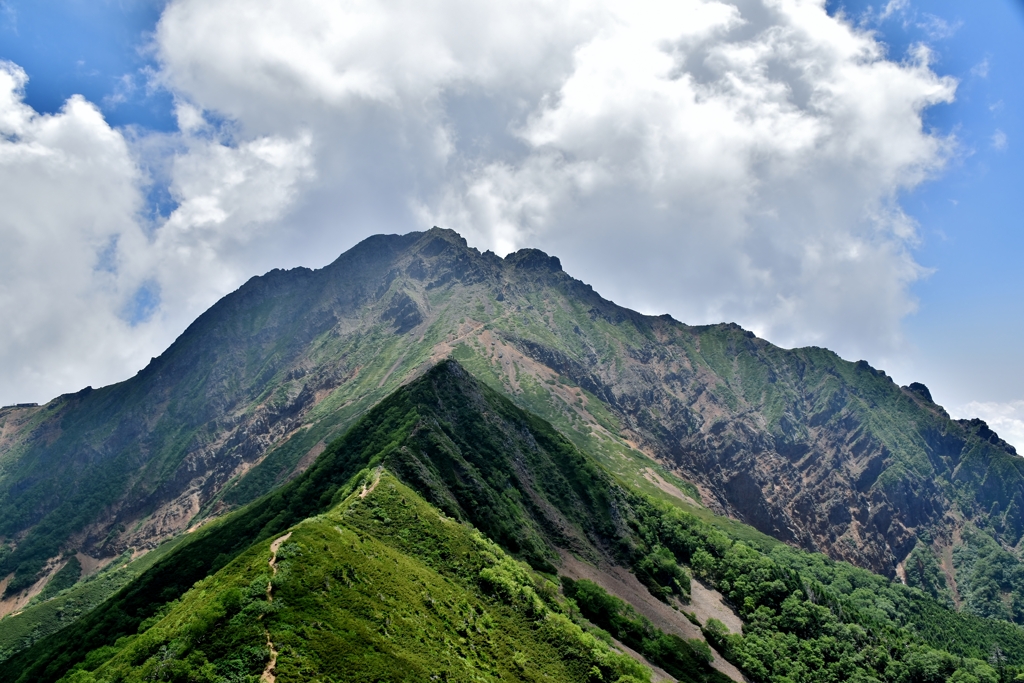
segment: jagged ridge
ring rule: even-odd
[[[474,374],[556,425],[565,435],[641,486],[668,475],[645,473],[638,447],[696,486],[705,504],[789,542],[892,575],[922,538],[938,552],[956,545],[967,522],[1010,549],[1024,534],[1024,462],[980,424],[955,422],[918,390],[902,389],[865,362],[850,363],[821,348],[782,350],[733,325],[690,327],[666,317],[647,317],[614,305],[563,272],[557,259],[529,249],[502,258],[471,249],[454,232],[435,231],[369,238],[322,271],[277,271],[255,278],[200,317],[170,349],[135,378],[112,387],[61,397],[43,407],[5,410],[0,493],[0,532],[15,546],[0,571],[18,570],[11,589],[29,584],[47,560],[71,549],[103,554],[152,544],[187,527],[198,513],[216,512],[255,498],[306,468],[327,443],[383,396],[436,360],[453,353]]]
[[[575,549],[601,561],[628,564],[659,598],[676,604],[690,592],[690,574],[723,592],[745,622],[742,636],[712,621],[703,624],[705,636],[755,680],[917,680],[923,674],[994,676],[996,671],[980,660],[999,645],[1011,676],[1024,661],[1024,636],[1017,627],[953,614],[919,593],[854,568],[792,550],[732,524],[729,535],[692,514],[625,488],[548,425],[479,383],[453,361],[448,360],[384,400],[327,450],[308,471],[266,498],[197,532],[95,613],[0,665],[3,680],[52,682],[78,663],[68,682],[176,679],[223,681],[275,670],[287,680],[328,676],[348,681],[357,670],[369,677],[419,681],[437,673],[531,680],[545,672],[559,679],[631,683],[645,676],[586,636],[570,622],[575,612],[546,579],[514,564],[468,525],[446,519],[390,473],[399,471],[410,484],[542,568],[548,568],[546,549]],[[723,681],[722,674],[706,664],[711,651],[660,631],[592,583],[567,582],[583,613],[612,629],[684,681]],[[537,659],[524,662],[509,653],[529,651]]]

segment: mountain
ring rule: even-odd
[[[293,598],[314,592],[330,599],[331,585],[360,590],[376,601],[396,608],[425,601],[442,623],[429,626],[434,615],[403,614],[412,635],[400,655],[374,635],[379,623],[366,630],[365,614],[351,614],[349,606],[306,604],[303,619],[321,622],[345,612],[333,625],[349,634],[344,648],[369,668],[368,679],[427,680],[421,668],[436,658],[417,655],[425,646],[416,639],[423,628],[443,631],[450,619],[483,618],[485,642],[470,651],[490,662],[485,668],[533,667],[535,657],[558,661],[558,652],[545,652],[545,646],[574,647],[575,674],[557,666],[539,667],[558,680],[587,680],[591,665],[628,674],[632,669],[601,650],[602,646],[557,619],[546,634],[531,635],[533,621],[549,621],[556,589],[511,560],[507,550],[554,574],[562,550],[599,563],[629,564],[631,555],[646,556],[626,541],[634,535],[625,518],[634,516],[637,503],[600,468],[552,427],[476,381],[454,361],[447,361],[379,403],[341,438],[330,445],[309,470],[271,495],[200,530],[118,595],[74,625],[0,665],[0,677],[34,681],[55,680],[73,664],[113,655],[113,649],[129,647],[122,639],[170,620],[178,629],[199,619],[208,631],[219,620],[245,612],[247,588],[256,582],[260,596],[268,595],[265,565],[252,559],[278,550],[269,539],[286,535],[305,547],[280,546],[281,555],[293,559],[304,552],[311,563],[290,575],[303,586]],[[241,633],[216,628],[224,646],[204,645],[204,652],[222,652],[220,667],[232,666],[239,650],[260,649],[257,672],[266,664],[260,630],[243,618],[231,620]],[[683,680],[726,680],[690,652],[687,645],[678,645],[683,664],[697,675]],[[138,664],[140,646],[156,652],[183,636],[158,630],[159,640],[142,645],[132,641],[129,661]],[[499,595],[517,609],[510,615],[480,607],[482,591]],[[366,650],[387,650],[398,662],[378,662]],[[516,665],[515,653],[531,649],[541,652]],[[288,594],[285,576],[273,581],[274,591]],[[352,676],[353,661],[334,664]],[[444,675],[458,681],[458,661]],[[396,623],[393,633],[401,640],[409,637]],[[288,670],[287,653],[282,649],[281,669]],[[134,674],[150,676],[153,665]],[[185,629],[196,640],[195,625]]]
[[[925,594],[857,568],[796,550],[674,496],[661,500],[623,483],[544,420],[523,410],[452,361],[443,361],[378,403],[300,475],[274,492],[191,533],[119,593],[67,628],[0,663],[0,679],[18,682],[207,681],[449,681],[546,680],[619,683],[658,680],[693,682],[760,681],[994,681],[1024,672],[1024,630],[1011,624],[954,613]]]
[[[619,308],[561,270],[558,259],[528,248],[502,258],[470,248],[458,234],[437,228],[424,233],[369,238],[321,270],[274,271],[251,280],[203,314],[170,348],[135,377],[117,385],[58,397],[44,406],[0,410],[0,571],[9,599],[41,589],[75,551],[91,562],[149,547],[272,491],[310,467],[329,444],[381,400],[443,358],[454,357],[473,375],[547,421],[626,483],[660,496],[691,496],[714,513],[727,514],[793,546],[818,551],[909,583],[974,614],[1024,621],[1024,577],[1015,553],[1024,531],[1024,462],[981,421],[953,421],[921,385],[901,387],[865,362],[848,363],[824,348],[781,349],[732,324],[696,327]]]

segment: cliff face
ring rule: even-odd
[[[48,405],[0,411],[0,513],[0,576],[16,571],[8,592],[28,586],[47,560],[72,549],[101,557],[131,546],[145,547],[184,530],[204,516],[250,500],[305,470],[327,444],[383,397],[445,356],[455,356],[477,377],[553,423],[571,439],[599,454],[618,476],[645,477],[659,486],[669,474],[645,468],[640,450],[695,487],[705,504],[789,542],[892,575],[922,536],[937,546],[953,545],[958,530],[968,521],[1011,548],[1024,532],[1024,462],[981,422],[953,422],[920,385],[902,388],[864,362],[851,363],[822,348],[783,350],[733,325],[694,327],[620,308],[562,271],[558,259],[530,249],[501,258],[469,248],[457,234],[436,229],[422,234],[371,237],[322,270],[274,271],[250,281],[206,312],[161,356],[128,382],[57,398]]]

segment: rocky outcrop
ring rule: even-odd
[[[559,259],[528,248],[502,258],[472,249],[452,231],[370,237],[322,270],[276,270],[248,282],[202,315],[168,350],[127,382],[57,398],[44,406],[0,409],[0,535],[13,550],[0,554],[0,576],[17,571],[16,581],[28,586],[50,558],[70,551],[118,552],[128,546],[145,547],[187,528],[205,515],[246,502],[291,478],[371,405],[442,357],[456,353],[487,382],[560,426],[583,446],[606,438],[618,448],[639,448],[697,487],[706,504],[786,541],[891,575],[925,531],[931,539],[951,538],[957,520],[974,520],[1008,547],[1016,545],[1024,528],[1024,462],[981,421],[952,421],[920,383],[903,388],[865,362],[848,363],[824,348],[780,349],[733,324],[691,327],[664,316],[648,317],[613,304],[563,271]]]

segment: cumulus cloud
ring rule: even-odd
[[[703,9],[704,22],[663,17],[661,4],[632,5],[608,28],[575,50],[573,71],[556,93],[544,100],[517,132],[530,149],[522,160],[479,163],[445,186],[438,201],[422,203],[423,213],[501,249],[532,243],[552,244],[568,263],[619,300],[652,311],[667,310],[691,322],[738,321],[783,344],[824,343],[848,353],[889,350],[900,343],[900,320],[915,307],[907,286],[925,273],[911,255],[917,228],[898,206],[899,195],[941,168],[953,142],[924,130],[920,114],[928,106],[953,99],[955,83],[934,74],[923,46],[901,63],[890,61],[872,37],[828,16],[819,3],[777,2],[747,12],[711,3],[678,4],[679,11]]]
[[[1002,438],[1016,448],[1019,454],[1024,455],[1024,401],[1013,401],[1004,403],[996,402],[979,402],[975,401],[965,405],[959,410],[960,414],[966,417],[978,417],[986,421],[990,427]]]
[[[537,0],[484,4],[467,0],[436,0],[384,2],[324,2],[320,0],[218,0],[175,0],[167,6],[155,34],[165,82],[203,104],[245,122],[250,128],[264,126],[278,130],[281,125],[370,102],[407,108],[401,115],[416,118],[429,114],[420,107],[431,107],[442,89],[471,84],[508,92],[557,87],[573,46],[599,28],[607,11],[575,2],[552,3]]]
[[[49,116],[39,115],[22,102],[27,77],[23,70],[8,62],[0,63],[0,218],[0,273],[0,316],[4,321],[0,342],[0,401],[45,399],[69,387],[116,379],[126,364],[139,362],[128,323],[117,316],[135,283],[117,276],[125,249],[130,251],[146,239],[133,219],[143,203],[138,188],[141,178],[123,136],[109,127],[96,107],[77,96],[68,100],[61,111]]]
[[[274,266],[322,265],[366,235],[442,225],[460,230],[474,245],[504,253],[523,246],[538,246],[560,256],[569,270],[621,303],[695,323],[734,320],[782,344],[823,343],[847,355],[875,355],[899,348],[901,320],[916,306],[909,287],[927,272],[912,257],[918,228],[900,207],[900,196],[940,171],[956,142],[923,126],[922,112],[955,96],[956,81],[935,74],[925,45],[893,57],[871,32],[826,12],[824,0],[718,0],[482,3],[463,0],[336,2],[310,0],[170,0],[154,33],[155,83],[174,94],[179,132],[126,136],[109,128],[92,106],[77,98],[54,120],[88,109],[118,171],[103,178],[124,195],[101,228],[65,227],[92,240],[82,263],[117,262],[116,270],[84,266],[74,292],[106,292],[102,303],[118,349],[130,348],[146,329],[162,340],[245,278]],[[138,219],[151,188],[164,188],[174,207],[155,219]],[[46,121],[21,105],[16,83],[8,109],[41,124]],[[907,3],[893,1],[882,12],[904,13]],[[29,337],[43,328],[26,322]],[[157,341],[138,344],[155,353]]]
[[[443,225],[461,230],[476,245],[503,253],[528,244],[555,251],[578,274],[623,303],[697,322],[734,319],[783,344],[823,343],[849,353],[889,351],[900,344],[900,321],[915,305],[908,287],[925,273],[912,257],[917,228],[899,207],[899,195],[939,171],[954,142],[923,128],[922,111],[953,99],[956,83],[933,72],[924,45],[895,62],[871,34],[827,13],[821,1],[775,0],[589,3],[527,2],[487,6],[455,0],[409,3],[258,2],[178,0],[169,4],[156,34],[166,84],[198,108],[220,112],[252,134],[310,130],[317,173],[335,192],[310,192],[299,211],[317,245],[351,243],[347,233],[317,234],[326,216],[372,231],[374,214],[382,227]],[[905,10],[905,2],[886,5],[888,15]]]
[[[154,145],[154,138],[135,148],[122,132],[112,129],[95,106],[74,95],[56,115],[40,115],[23,102],[26,72],[10,62],[0,63],[0,211],[0,273],[0,314],[5,322],[0,338],[0,403],[46,400],[62,392],[123,379],[164,348],[191,319],[250,274],[246,249],[293,198],[296,185],[309,176],[308,137],[288,138],[265,136],[230,145],[214,137],[177,136],[167,145]],[[166,220],[145,220],[146,191],[152,186],[139,155],[155,149],[169,168],[169,191],[178,205]]]
[[[195,120],[195,113],[179,108],[178,112],[184,134],[176,140],[185,147],[171,159],[169,190],[178,205],[155,232],[144,269],[157,277],[164,297],[164,313],[179,328],[252,275],[253,249],[262,253],[285,209],[292,204],[303,183],[312,179],[309,133],[301,133],[294,137],[262,136],[232,144],[203,134],[207,129],[205,122]]]

